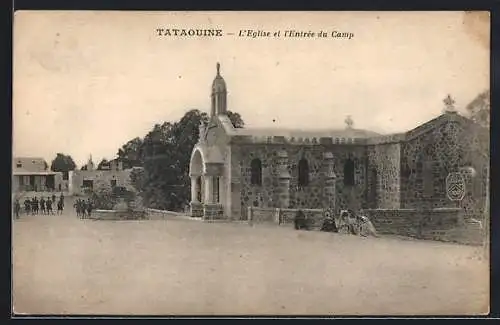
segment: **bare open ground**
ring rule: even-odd
[[[407,241],[391,238],[363,238],[346,235],[302,231],[268,226],[250,226],[243,224],[210,224],[187,220],[131,221],[101,221],[79,220],[73,215],[26,217],[15,221],[13,228],[13,305],[16,313],[84,314],[201,315],[243,314],[330,315],[407,315],[484,314],[489,310],[489,278],[488,263],[478,257],[479,248],[435,242]]]

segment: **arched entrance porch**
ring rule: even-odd
[[[191,217],[202,217],[205,219],[213,219],[223,217],[222,190],[223,163],[219,154],[213,154],[219,151],[206,149],[199,146],[194,148],[191,158],[190,165],[191,189]]]

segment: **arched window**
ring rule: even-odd
[[[303,187],[308,185],[309,183],[309,168],[308,161],[304,158],[303,158],[299,161],[298,168],[298,183],[299,187]]]
[[[253,159],[251,162],[251,185],[255,185],[260,186],[262,185],[262,165],[260,159]]]
[[[351,159],[347,159],[344,165],[344,185],[347,186],[353,186],[355,182],[353,181],[355,180],[354,178],[355,168],[354,163]]]

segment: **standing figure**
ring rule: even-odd
[[[15,218],[18,219],[19,219],[19,213],[21,209],[21,206],[18,199],[16,199],[15,202],[14,206]]]
[[[86,219],[86,209],[85,202],[82,198],[80,201],[79,199],[79,207],[82,219]]]
[[[31,202],[27,197],[24,202],[24,204],[25,214],[28,215],[30,213],[31,209]]]
[[[63,208],[64,206],[64,196],[62,192],[61,191],[60,199],[62,202]]]
[[[85,219],[85,210],[84,201],[80,199],[78,199],[77,202],[77,208],[78,214],[81,219]]]
[[[91,215],[92,210],[93,208],[92,203],[90,199],[90,197],[87,201],[86,208],[88,215],[89,218]]]
[[[47,215],[48,214],[54,215],[52,207],[52,203],[53,203],[51,199],[49,198],[51,197],[49,197],[46,202]]]
[[[39,207],[38,206],[38,200],[35,196],[32,200],[32,215],[34,215],[38,214]]]
[[[75,207],[77,212],[77,216],[80,218],[82,217],[81,208],[80,199],[77,199],[75,202]]]
[[[56,195],[54,194],[52,194],[52,202],[56,202]]]
[[[57,213],[60,215],[62,215],[63,211],[63,204],[62,200],[59,200],[57,203]]]
[[[40,200],[40,206],[41,214],[45,214],[46,212],[46,208],[45,204],[46,202],[44,198],[43,199],[43,195]]]
[[[78,199],[76,200],[75,201],[75,202],[73,206],[75,209],[77,216],[78,217],[80,217],[79,199]]]

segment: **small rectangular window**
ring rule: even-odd
[[[93,188],[93,180],[83,180],[83,184],[82,184],[84,188],[94,189]]]
[[[22,167],[22,163],[18,162],[16,165],[17,168],[21,168]]]

